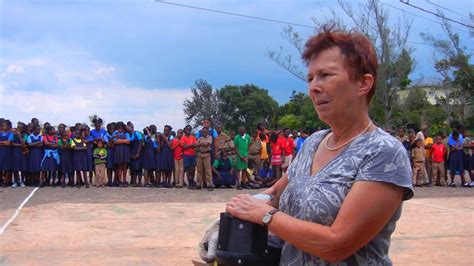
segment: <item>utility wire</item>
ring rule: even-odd
[[[241,17],[253,19],[266,21],[276,23],[282,24],[291,25],[314,29],[316,27],[313,26],[302,24],[295,23],[272,19],[265,18],[240,14],[224,11],[206,8],[195,6],[186,5],[167,1],[155,0],[157,4],[158,3],[177,6],[187,8],[200,10],[204,11],[217,13]],[[441,23],[437,21],[422,17],[418,15],[404,10],[388,4],[381,2],[381,3],[391,7],[402,11],[425,19],[441,25]],[[406,42],[419,45],[432,46],[432,44],[412,41],[408,41]],[[468,49],[470,50],[474,50],[474,49]]]
[[[414,8],[422,11],[433,15],[438,17],[452,22],[466,27],[472,29],[474,29],[474,26],[458,21],[447,17],[442,15],[415,5],[409,3],[409,0],[400,0],[400,2]]]
[[[432,2],[433,1],[428,0],[424,0],[428,3],[435,6],[440,8],[451,12],[459,15],[465,18],[470,19],[470,18],[458,12],[453,10],[440,5]]]
[[[307,25],[289,22],[278,20],[272,19],[253,16],[248,15],[240,14],[224,11],[217,10],[206,8],[199,7],[170,2],[158,0],[154,0],[158,3],[166,4],[171,5],[183,7],[192,9],[196,9],[206,11],[223,14],[235,16],[248,18],[265,21],[283,24],[296,26],[301,27],[311,28],[313,29],[316,27]]]
[[[441,25],[443,25],[441,22],[431,19],[428,18],[412,12],[406,10],[392,5],[384,2],[380,1],[380,3],[389,7],[400,11],[411,15],[428,21]],[[453,27],[453,29],[454,29],[467,33],[469,33],[469,31],[462,29]]]

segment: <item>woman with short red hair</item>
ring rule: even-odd
[[[388,255],[390,239],[401,213],[402,201],[413,197],[409,160],[406,151],[400,142],[372,123],[368,114],[370,101],[374,94],[378,68],[375,50],[367,37],[357,32],[346,32],[326,26],[318,35],[309,38],[302,57],[308,65],[308,91],[317,114],[331,128],[313,134],[308,138],[283,177],[264,193],[274,196],[272,202],[265,202],[246,195],[239,195],[227,203],[227,212],[239,218],[267,226],[269,230],[284,241],[280,265],[324,265],[330,263],[354,265],[391,265]]]

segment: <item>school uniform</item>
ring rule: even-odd
[[[156,139],[154,135],[153,137],[155,140],[155,151],[154,155],[155,159],[155,170],[157,171],[161,171],[161,163],[160,165],[161,160],[160,159],[161,151],[158,151],[158,150],[161,146],[159,145],[161,145]]]
[[[171,143],[171,147],[173,150],[174,166],[173,173],[175,182],[177,187],[182,187],[184,183],[184,176],[183,155],[183,148],[180,140],[178,139],[173,139]]]
[[[139,149],[142,144],[142,140],[143,138],[141,133],[136,131],[135,131],[129,136],[131,137],[130,144],[130,156],[133,156],[137,154]],[[131,158],[130,165],[130,170],[134,172],[141,172],[142,170],[142,164],[141,155],[143,154],[138,154],[139,156],[137,159]]]
[[[231,173],[231,169],[233,168],[233,162],[231,158],[229,158],[226,160],[220,159],[216,159],[213,164],[213,167],[219,172],[220,176],[220,178],[216,175],[213,176],[213,183],[216,187],[223,186],[228,186],[235,185],[236,181],[236,177],[235,173]]]
[[[106,144],[107,155],[108,155],[106,159],[106,168],[109,169],[114,169],[114,147],[109,147],[109,143],[113,143],[114,137],[112,133],[112,135],[106,132],[106,133],[104,136],[104,141],[105,141],[107,145]]]
[[[129,144],[117,144],[116,142],[114,149],[114,164],[129,164],[130,162],[130,148]],[[119,140],[120,139],[124,140],[126,139],[130,141],[131,139],[130,134],[127,132],[118,132],[118,131],[114,133],[115,140]]]
[[[154,138],[146,135],[144,137],[144,148],[142,149],[143,153],[142,160],[142,168],[148,171],[152,171],[156,169],[155,155],[157,146]]]
[[[72,138],[71,141],[71,146],[73,150],[73,167],[74,171],[87,171],[88,169],[88,164],[87,159],[88,161],[87,149],[82,150],[78,150],[75,148],[82,147],[86,147],[86,144],[84,140],[80,139]]]
[[[419,147],[416,147],[412,149],[413,166],[412,177],[412,181],[413,185],[419,185],[428,184],[429,181],[425,166],[425,150],[423,146]],[[420,181],[419,174],[423,175],[422,176]]]
[[[282,155],[283,151],[281,146],[281,142],[277,141],[276,143],[270,142],[271,154],[272,152],[271,159],[271,165],[274,166],[281,166],[282,164]]]
[[[11,170],[10,161],[11,155],[11,151],[10,146],[0,146],[0,171],[7,171]],[[0,132],[0,141],[13,141],[13,136],[12,132],[8,131],[4,132]]]
[[[94,146],[93,140],[94,142],[94,138],[91,134],[84,139],[87,141],[87,171],[94,171],[94,160],[93,156]]]
[[[445,160],[446,148],[443,143],[439,144],[435,144],[437,143],[433,144],[431,149],[432,161],[432,171],[433,176],[432,177],[432,181],[436,183],[436,185],[442,185],[442,186],[446,185],[445,172]]]
[[[95,142],[98,138],[104,139],[107,132],[106,131],[104,128],[102,128],[99,130],[94,129],[90,131],[90,135]]]
[[[450,139],[448,143],[450,147],[453,147],[450,149],[449,158],[449,168],[448,168],[451,173],[456,173],[457,170],[461,173],[463,172],[465,168],[464,169],[463,154],[464,154],[461,141],[459,138],[456,142],[454,139]]]
[[[71,148],[68,148],[64,149],[60,148],[59,150],[60,158],[60,165],[59,169],[63,175],[73,173],[73,167],[72,152]],[[68,138],[64,139],[60,138],[58,141],[59,146],[61,147],[69,144],[71,140]]]
[[[208,187],[213,187],[212,172],[211,165],[211,161],[210,154],[211,156],[212,137],[208,135],[207,137],[201,137],[197,140],[197,144],[200,145],[205,144],[209,144],[209,146],[199,146],[197,149],[198,154],[197,159],[197,186],[201,188],[203,184],[203,180],[205,180]]]
[[[60,160],[60,156],[58,150],[58,148],[46,147],[44,149],[44,154],[41,163],[41,167],[42,171],[57,171],[59,168]],[[47,135],[43,137],[43,142],[49,142],[53,144],[57,144],[58,140],[56,136],[51,136]]]
[[[251,138],[248,134],[244,134],[244,136],[238,135],[234,138],[234,143],[235,147],[238,151],[238,154],[243,157],[248,157],[249,150],[249,146],[251,142]],[[248,169],[248,162],[243,160],[238,156],[237,155],[236,165],[235,169],[239,171],[244,170]]]
[[[192,147],[184,148],[185,144],[186,145],[196,144],[197,140],[194,135],[188,135],[190,136],[183,135],[181,138],[181,143],[183,146],[183,165],[185,170],[187,171],[196,166],[196,153],[194,148]]]
[[[163,141],[161,145],[162,145],[160,151],[160,170],[162,171],[166,171],[170,172],[173,171],[173,161],[174,161],[172,152],[170,147],[166,141]],[[170,141],[170,139],[168,136],[168,140]]]
[[[255,139],[254,141],[253,139],[248,149],[249,150],[248,161],[251,161],[251,159],[254,163],[254,169],[258,172],[262,166],[261,155],[262,145],[262,141],[258,139]]]
[[[43,158],[43,146],[37,147],[32,146],[34,147],[29,147],[28,162],[28,171],[32,173],[36,173],[41,172],[41,162]],[[37,142],[42,143],[43,141],[43,137],[42,135],[38,135],[30,134],[27,141],[28,144],[39,143]]]
[[[24,152],[24,150],[22,146],[13,146],[12,149],[12,153],[11,170],[15,172],[26,172],[28,168],[28,157]],[[28,135],[24,134],[24,136],[20,136],[14,135],[13,138],[12,142],[16,144],[22,144],[22,139],[26,136]]]

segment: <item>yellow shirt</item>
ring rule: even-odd
[[[433,139],[431,137],[427,137],[426,139],[425,137],[424,145],[426,146],[431,144],[432,146],[433,142]],[[425,157],[427,158],[431,158],[431,148],[425,148]]]
[[[270,157],[269,156],[267,152],[267,142],[263,141],[261,141],[261,148],[260,152],[261,156],[261,160],[266,160]]]

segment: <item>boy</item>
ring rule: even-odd
[[[174,138],[171,142],[171,148],[173,152],[174,164],[174,173],[173,173],[176,186],[176,188],[183,188],[184,178],[183,153],[183,146],[181,142],[181,138],[183,135],[183,131],[184,130],[180,129],[177,132],[176,138]],[[172,132],[173,137],[174,136],[174,132]]]
[[[411,154],[413,163],[413,170],[412,179],[413,185],[418,187],[420,186],[427,185],[428,183],[428,179],[425,166],[425,150],[423,146],[423,140],[421,139],[416,139],[415,144],[416,146],[411,150]],[[422,177],[420,181],[417,174],[421,173]]]
[[[104,149],[104,141],[102,138],[98,138],[97,141],[97,147],[94,151],[93,156],[94,157],[95,173],[96,178],[95,187],[105,187],[105,186],[108,182],[107,176],[106,173],[106,165],[107,151],[105,147]]]
[[[432,182],[437,186],[447,186],[446,182],[445,171],[445,159],[446,153],[447,151],[445,146],[442,142],[442,138],[439,134],[435,139],[435,143],[433,144],[431,148],[432,162]]]

